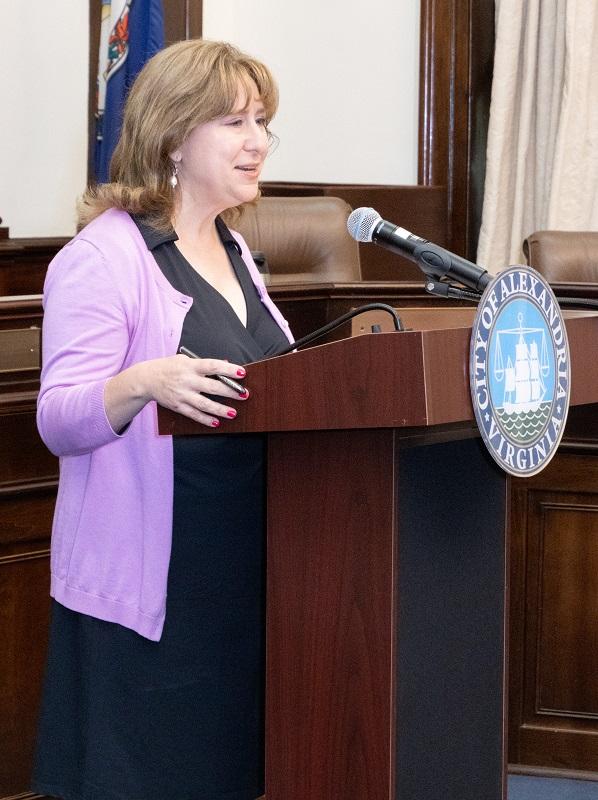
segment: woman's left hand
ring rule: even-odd
[[[149,401],[153,400],[164,407],[185,415],[203,425],[214,427],[220,426],[220,418],[231,419],[238,415],[235,408],[212,399],[208,395],[245,401],[249,395],[248,389],[243,396],[216,379],[215,374],[229,377],[237,382],[245,377],[245,370],[242,366],[218,359],[206,358],[191,359],[183,354],[141,362],[123,371],[107,382],[104,397],[106,414],[114,431],[122,430]]]

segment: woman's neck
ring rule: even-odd
[[[219,238],[215,225],[215,220],[217,216],[223,209],[208,208],[203,204],[183,195],[173,221],[173,227],[179,238],[195,246],[208,247],[219,242]]]

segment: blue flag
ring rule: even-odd
[[[127,93],[136,76],[148,59],[164,46],[164,29],[162,0],[102,0],[102,18],[98,67],[95,156],[95,177],[97,182],[107,182],[109,178],[109,163],[120,133],[123,108]]]

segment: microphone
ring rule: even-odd
[[[347,229],[351,236],[359,242],[373,242],[415,262],[428,277],[437,280],[447,277],[457,281],[481,294],[492,277],[486,270],[471,262],[402,228],[382,219],[380,215],[372,208],[363,207],[352,211],[347,222]]]

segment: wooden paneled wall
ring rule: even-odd
[[[0,798],[31,797],[25,792],[28,786],[40,690],[46,651],[49,603],[49,553],[51,525],[58,477],[58,462],[42,444],[36,429],[35,412],[39,384],[40,336],[42,316],[41,298],[27,299],[0,298],[0,628],[2,645],[0,649]]]
[[[47,266],[58,250],[62,248],[69,239],[53,237],[43,238],[0,239],[0,296],[41,294]]]
[[[589,406],[571,410],[566,432],[566,438],[557,455],[544,471],[533,478],[513,480],[511,484],[511,568],[509,744],[509,758],[512,763],[552,768],[598,772],[598,593],[596,587],[598,568],[598,406]]]

